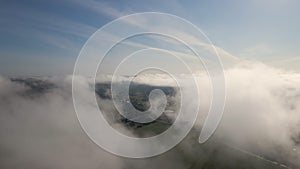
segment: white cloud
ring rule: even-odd
[[[13,83],[5,78],[0,78],[0,96],[1,114],[0,133],[1,137],[0,146],[1,152],[0,165],[7,168],[21,168],[25,166],[32,168],[96,168],[100,166],[105,168],[140,167],[148,163],[142,163],[124,160],[111,155],[93,144],[81,130],[73,108],[71,94],[71,77],[64,78],[47,78],[58,87],[37,97],[28,97],[19,94],[29,89],[28,87]],[[244,62],[234,67],[225,71],[227,88],[227,97],[223,119],[213,139],[225,144],[230,144],[281,163],[290,164],[300,166],[298,158],[300,148],[296,141],[299,137],[300,111],[300,75],[273,68],[260,63]],[[200,83],[201,110],[197,124],[196,130],[200,132],[199,127],[201,127],[210,103],[209,82],[206,76],[196,76]],[[164,164],[177,164],[178,169],[186,167],[182,161],[170,162],[179,156],[173,150],[171,154],[164,156],[163,161],[158,160],[152,165],[157,166]],[[189,140],[180,146],[186,154],[193,153],[188,144]],[[165,76],[151,76],[152,79],[157,78],[158,83],[167,81]],[[140,81],[149,82],[146,77],[141,77]],[[159,78],[164,78],[160,82]],[[210,147],[213,149],[218,147]]]

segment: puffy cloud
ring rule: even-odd
[[[227,86],[227,97],[225,110],[223,118],[217,134],[226,141],[231,144],[257,154],[263,155],[272,159],[299,164],[300,153],[299,148],[300,132],[299,128],[300,124],[300,75],[283,71],[258,63],[245,62],[226,72]]]
[[[225,71],[227,96],[223,118],[215,134],[208,144],[201,145],[197,143],[197,138],[204,119],[205,119],[211,98],[209,91],[210,87],[208,79],[205,75],[197,75],[201,98],[201,109],[195,127],[186,139],[174,149],[158,157],[141,160],[122,159],[102,150],[91,141],[80,127],[73,107],[71,91],[71,76],[60,78],[47,78],[42,80],[54,85],[38,94],[28,95],[31,87],[23,83],[12,81],[5,77],[0,77],[0,105],[1,109],[0,116],[0,168],[136,168],[180,168],[213,166],[217,168],[223,165],[234,167],[238,166],[236,162],[227,159],[238,158],[231,153],[232,157],[228,156],[222,156],[223,152],[214,153],[221,147],[229,145],[258,155],[263,158],[279,162],[271,167],[280,167],[281,162],[293,167],[299,167],[300,117],[300,75],[282,71],[259,63],[245,62]],[[105,111],[116,112],[115,108],[109,100],[99,98],[98,100]],[[162,76],[155,76],[159,79],[151,81],[160,86],[160,82],[173,82],[165,79],[168,77]],[[83,84],[89,84],[91,81],[84,78],[77,80]],[[253,166],[253,162],[247,154],[244,160]],[[129,129],[120,124],[115,124],[122,131]],[[147,77],[141,77],[139,82],[148,82]],[[183,89],[189,92],[187,83]],[[221,163],[218,165],[208,165],[208,163]]]

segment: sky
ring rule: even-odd
[[[66,0],[40,1],[30,0],[26,1],[4,0],[0,2],[0,74],[7,76],[44,76],[72,74],[75,61],[81,49],[90,36],[97,30],[106,24],[122,16],[139,12],[161,12],[173,14],[186,19],[200,28],[218,48],[235,57],[248,60],[252,60],[262,62],[280,68],[295,72],[299,72],[300,54],[300,49],[298,46],[300,42],[299,34],[300,24],[299,18],[300,14],[299,6],[300,2],[295,0],[263,0],[241,1],[235,0],[213,1],[163,1],[159,0],[149,1],[106,1],[88,0],[84,1],[76,0]]]

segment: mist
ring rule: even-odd
[[[244,160],[253,166],[260,166],[252,163],[272,163],[273,167],[285,167],[296,168],[300,166],[300,74],[285,71],[255,62],[244,62],[225,70],[226,86],[226,95],[225,110],[219,127],[216,132],[208,142],[203,145],[197,143],[197,139],[211,102],[209,81],[207,75],[199,75],[197,79],[199,83],[199,92],[201,97],[200,110],[196,124],[188,137],[172,150],[156,157],[139,160],[127,159],[115,156],[103,150],[91,141],[81,128],[75,113],[72,100],[72,76],[41,78],[54,86],[46,88],[38,93],[30,92],[33,88],[23,83],[19,83],[6,77],[0,77],[0,104],[1,108],[0,117],[0,168],[50,168],[68,169],[81,168],[103,168],[107,169],[128,168],[180,168],[207,167],[208,161],[220,162],[218,152],[222,156],[224,149],[219,150],[220,146],[238,150],[238,152],[231,153],[232,157],[223,157],[222,164],[233,166],[238,164],[233,154],[240,153],[245,155]],[[115,112],[116,110],[109,100],[98,98],[100,107],[108,112]],[[134,129],[130,129],[114,120],[114,126],[120,130],[132,133]],[[90,84],[90,79],[81,78],[82,83]],[[156,76],[157,80],[155,85],[161,85],[160,76]],[[196,152],[195,146],[204,147],[201,151]],[[187,83],[183,92],[189,92]],[[257,158],[257,162],[249,159]],[[91,90],[85,92],[95,92]]]

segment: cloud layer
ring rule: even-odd
[[[207,77],[199,76],[201,103],[201,109],[197,123],[188,138],[173,150],[155,158],[139,160],[122,159],[102,150],[93,143],[81,129],[73,107],[71,91],[71,77],[43,79],[56,86],[38,93],[30,93],[30,86],[12,81],[5,77],[0,77],[0,105],[1,109],[0,116],[0,168],[60,168],[64,169],[73,168],[174,168],[204,167],[213,158],[220,159],[235,158],[234,156],[221,158],[209,156],[221,146],[235,147],[258,155],[264,159],[256,159],[262,163],[269,163],[264,158],[279,164],[269,164],[280,167],[280,163],[292,167],[299,167],[300,149],[299,143],[300,139],[300,75],[283,71],[258,63],[245,62],[226,71],[227,97],[224,115],[218,130],[210,141],[217,143],[206,145],[196,144],[197,138],[209,107],[210,100],[209,85]],[[244,160],[250,163],[253,156],[247,154]],[[107,105],[106,110],[116,111],[110,104],[99,104]],[[194,147],[204,146],[203,150]],[[232,167],[234,162],[228,160]],[[103,103],[108,101],[99,99]],[[227,163],[222,161],[222,165]]]

